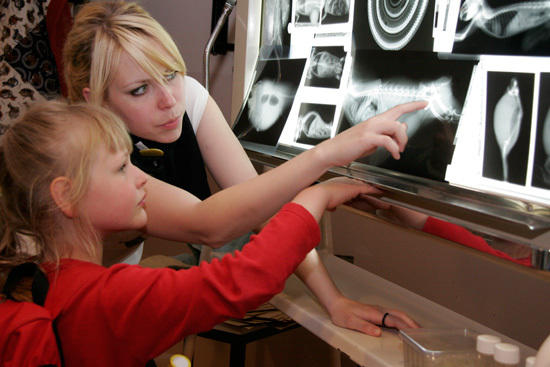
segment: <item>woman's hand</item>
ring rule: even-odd
[[[428,103],[427,101],[416,101],[398,105],[390,109],[344,131],[333,138],[325,141],[313,148],[318,150],[331,166],[341,166],[346,165],[357,159],[372,153],[379,147],[383,147],[387,149],[395,159],[400,159],[400,153],[404,151],[408,138],[406,133],[407,125],[397,120],[404,114],[416,111],[426,107]]]
[[[332,321],[335,325],[346,328],[362,332],[368,335],[375,336],[380,336],[382,323],[385,313],[389,313],[384,320],[384,326],[398,329],[407,328],[419,328],[420,326],[406,314],[400,310],[388,309],[380,306],[364,304],[350,299],[342,295],[332,301],[328,309]]]

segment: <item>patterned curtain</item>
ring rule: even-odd
[[[60,83],[62,70],[60,62],[62,43],[71,23],[70,12],[66,1],[50,0],[0,0],[0,134],[27,108],[33,103],[43,100],[55,98],[61,95],[64,85]]]

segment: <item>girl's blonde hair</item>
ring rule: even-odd
[[[76,15],[73,25],[67,37],[63,52],[64,74],[68,90],[68,97],[72,102],[83,101],[83,88],[89,87],[91,91],[89,101],[96,104],[102,104],[108,97],[107,92],[119,62],[122,53],[127,52],[143,70],[153,77],[158,83],[165,83],[165,76],[175,71],[184,74],[186,70],[184,61],[175,43],[166,30],[141,7],[135,3],[119,1],[113,2],[98,2],[85,3]]]
[[[5,274],[11,267],[27,261],[41,262],[46,261],[58,262],[60,255],[72,252],[70,248],[60,248],[59,237],[63,235],[61,225],[61,219],[63,215],[50,194],[50,185],[56,177],[67,177],[70,183],[69,201],[77,211],[74,221],[78,243],[64,244],[70,246],[82,246],[92,257],[99,237],[87,219],[86,213],[81,213],[78,206],[88,187],[91,167],[97,156],[98,148],[105,147],[111,151],[132,150],[131,140],[124,124],[115,114],[99,106],[85,103],[69,104],[64,101],[49,101],[34,105],[10,127],[2,137],[0,148],[0,272]]]

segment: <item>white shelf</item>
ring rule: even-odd
[[[402,342],[397,331],[384,329],[381,337],[373,337],[334,325],[323,308],[299,279],[293,275],[288,279],[284,291],[273,298],[270,302],[325,342],[349,356],[353,361],[361,366],[376,367],[397,367],[404,366],[402,350]],[[480,332],[498,335],[504,340],[519,345],[523,359],[527,356],[536,354],[535,350],[461,315],[456,313],[410,291],[336,257],[321,252],[322,259],[338,288],[349,298],[369,304],[376,304],[405,311],[424,327],[468,328]]]

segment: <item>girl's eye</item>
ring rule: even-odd
[[[119,169],[120,172],[125,172],[127,167],[127,162],[126,162],[122,164]]]
[[[130,91],[130,94],[134,96],[139,96],[144,94],[147,88],[147,84],[146,86],[145,84],[141,86]]]

